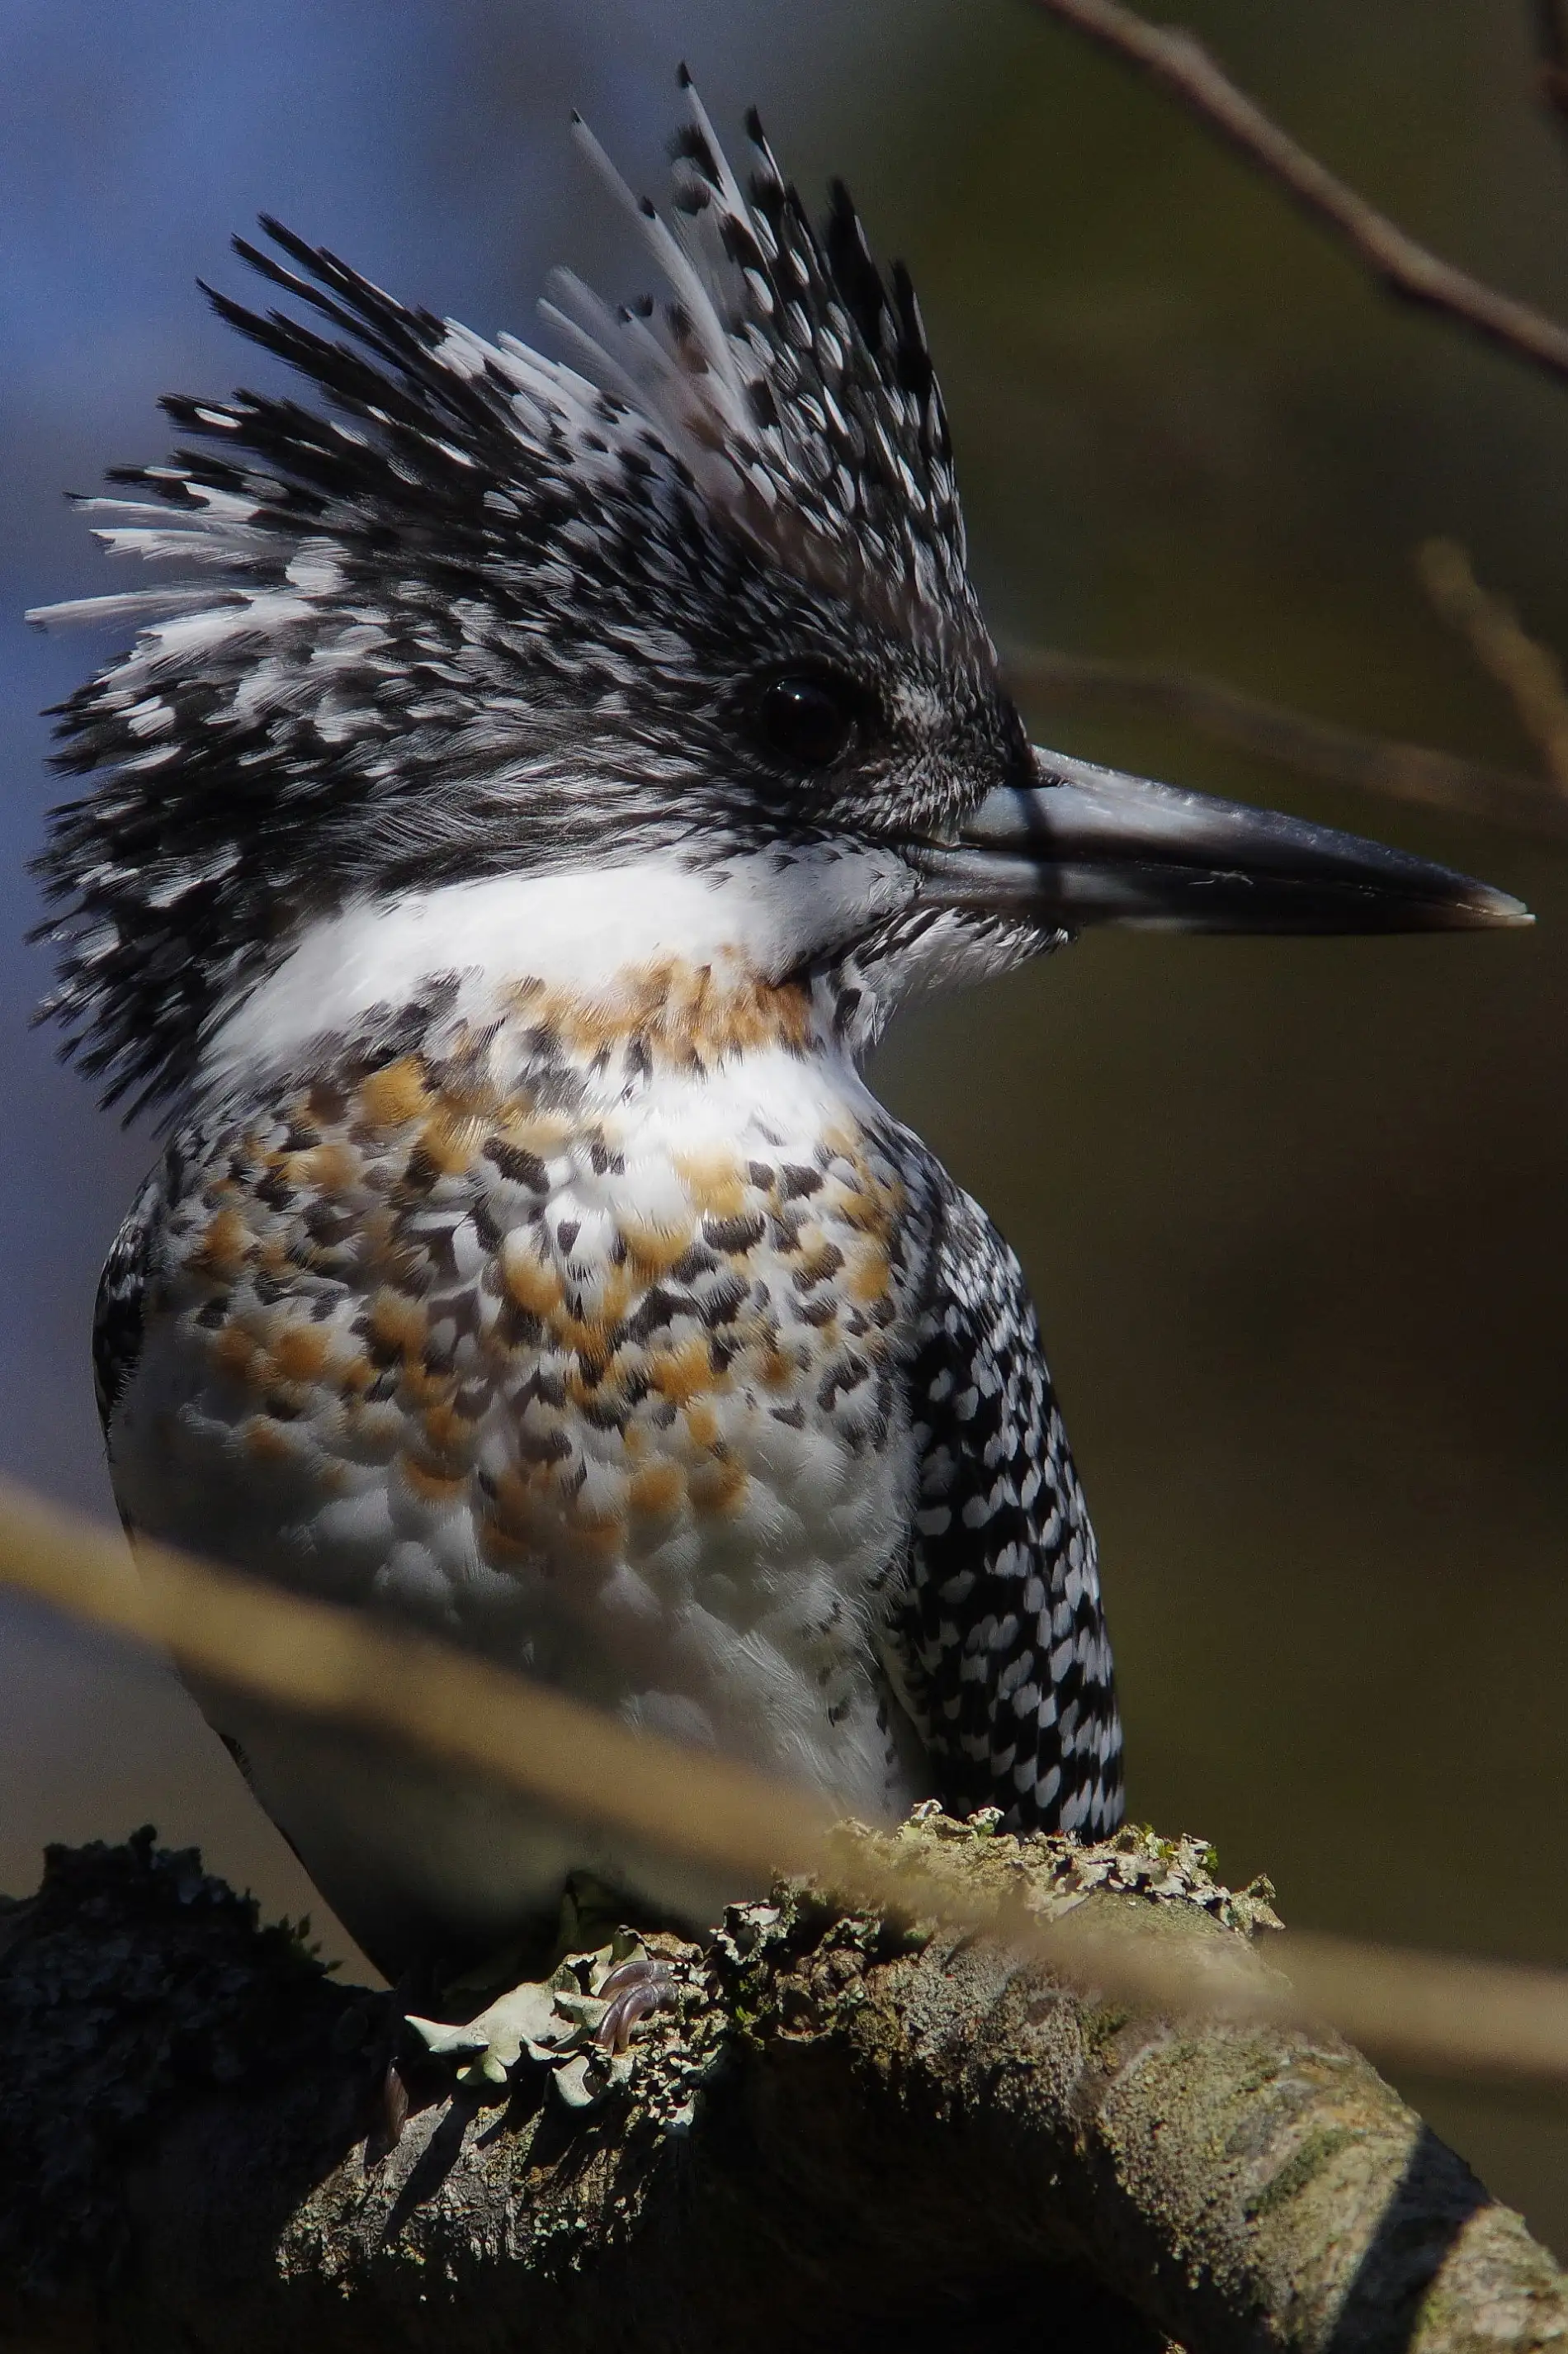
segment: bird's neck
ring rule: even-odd
[[[872,1033],[871,1011],[833,952],[898,907],[907,872],[900,861],[804,853],[784,862],[768,853],[704,868],[648,856],[614,867],[482,878],[353,905],[311,927],[277,967],[219,1021],[203,1057],[202,1084],[221,1092],[324,1058],[336,1062],[418,1035],[420,1024],[476,1042],[502,1032],[544,1040],[584,1077],[592,1094],[612,1097],[656,1073],[700,1078],[751,1056],[856,1060]]]

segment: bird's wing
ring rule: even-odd
[[[143,1182],[121,1227],[104,1266],[95,1300],[92,1331],[92,1348],[95,1390],[100,1417],[107,1437],[114,1411],[136,1367],[143,1339],[143,1300],[152,1240],[166,1200],[166,1173],[161,1162]]]
[[[1121,1738],[1091,1526],[1044,1360],[1035,1314],[1018,1260],[976,1204],[942,1176],[936,1203],[928,1290],[907,1379],[919,1476],[909,1566],[887,1637],[887,1671],[937,1764],[938,1790],[950,1810],[1000,1806],[1012,1825],[1103,1835],[1122,1819]]]

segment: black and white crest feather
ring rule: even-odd
[[[40,870],[56,914],[61,980],[50,1005],[84,1066],[133,1108],[179,1089],[216,1013],[258,975],[296,926],[353,893],[583,851],[607,825],[714,822],[714,780],[736,792],[735,750],[721,724],[739,660],[779,651],[903,663],[1004,762],[1012,738],[969,580],[947,427],[914,294],[902,270],[885,282],[842,188],[815,230],[751,118],[754,169],[743,191],[689,86],[669,220],[629,195],[588,135],[580,135],[638,221],[670,297],[614,313],[573,278],[557,277],[546,313],[571,346],[574,366],[406,306],[269,219],[281,260],[237,240],[241,256],[308,316],[257,315],[214,293],[220,315],[311,381],[325,410],[269,394],[164,402],[185,443],[167,464],[120,473],[126,495],[86,501],[109,550],[179,566],[174,583],[50,609],[48,620],[135,624],[136,643],[63,706],[61,769],[100,775],[91,794],[59,810]],[[637,744],[637,802],[628,801],[628,736]],[[895,822],[895,776],[870,822]],[[950,790],[926,774],[924,815]]]

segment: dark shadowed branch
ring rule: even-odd
[[[991,1940],[867,1915],[810,1882],[781,1882],[770,1903],[736,1907],[706,1953],[664,1941],[683,1988],[681,2008],[648,2022],[630,2077],[590,2107],[572,2106],[560,2071],[527,2062],[504,2105],[485,2105],[433,2062],[410,2076],[414,2107],[391,2149],[372,2128],[390,2040],[387,1999],[334,1985],[285,1932],[257,1930],[253,1908],[144,1835],[128,1848],[52,1852],[41,1893],[0,1914],[0,2338],[34,2354],[178,2346],[188,2354],[402,2354],[620,2349],[621,2354],[808,2354],[847,2347],[963,2354],[1005,2342],[1097,2354],[1153,2354],[1171,2338],[1204,2354],[1532,2349],[1568,2341],[1568,2285],[1549,2257],[1357,2053],[1330,2034],[1274,2024],[1188,2020],[1064,1983]],[[1159,1945],[1266,1980],[1266,1903],[1218,1888],[1198,1847],[1128,1831],[1102,1849],[932,1819],[868,1845],[1027,1921],[1086,1913],[1108,1944]]]
[[[1337,236],[1391,293],[1445,315],[1496,345],[1562,379],[1568,379],[1568,327],[1446,262],[1422,245],[1299,144],[1236,85],[1188,30],[1151,25],[1119,0],[1031,0],[1032,6],[1078,31],[1151,80],[1290,197],[1302,211]]]

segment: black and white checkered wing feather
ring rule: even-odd
[[[92,1352],[96,1403],[106,1436],[116,1407],[133,1373],[142,1352],[149,1260],[158,1225],[166,1206],[165,1164],[160,1163],[143,1182],[116,1236],[102,1271],[95,1300],[92,1331]]]
[[[910,1370],[910,1406],[920,1469],[907,1583],[894,1628],[890,1672],[937,1763],[938,1792],[950,1810],[1000,1806],[1012,1825],[1102,1835],[1122,1819],[1121,1735],[1091,1526],[1043,1352],[1035,1313],[1018,1260],[976,1204],[942,1177],[930,1262],[930,1291]]]

